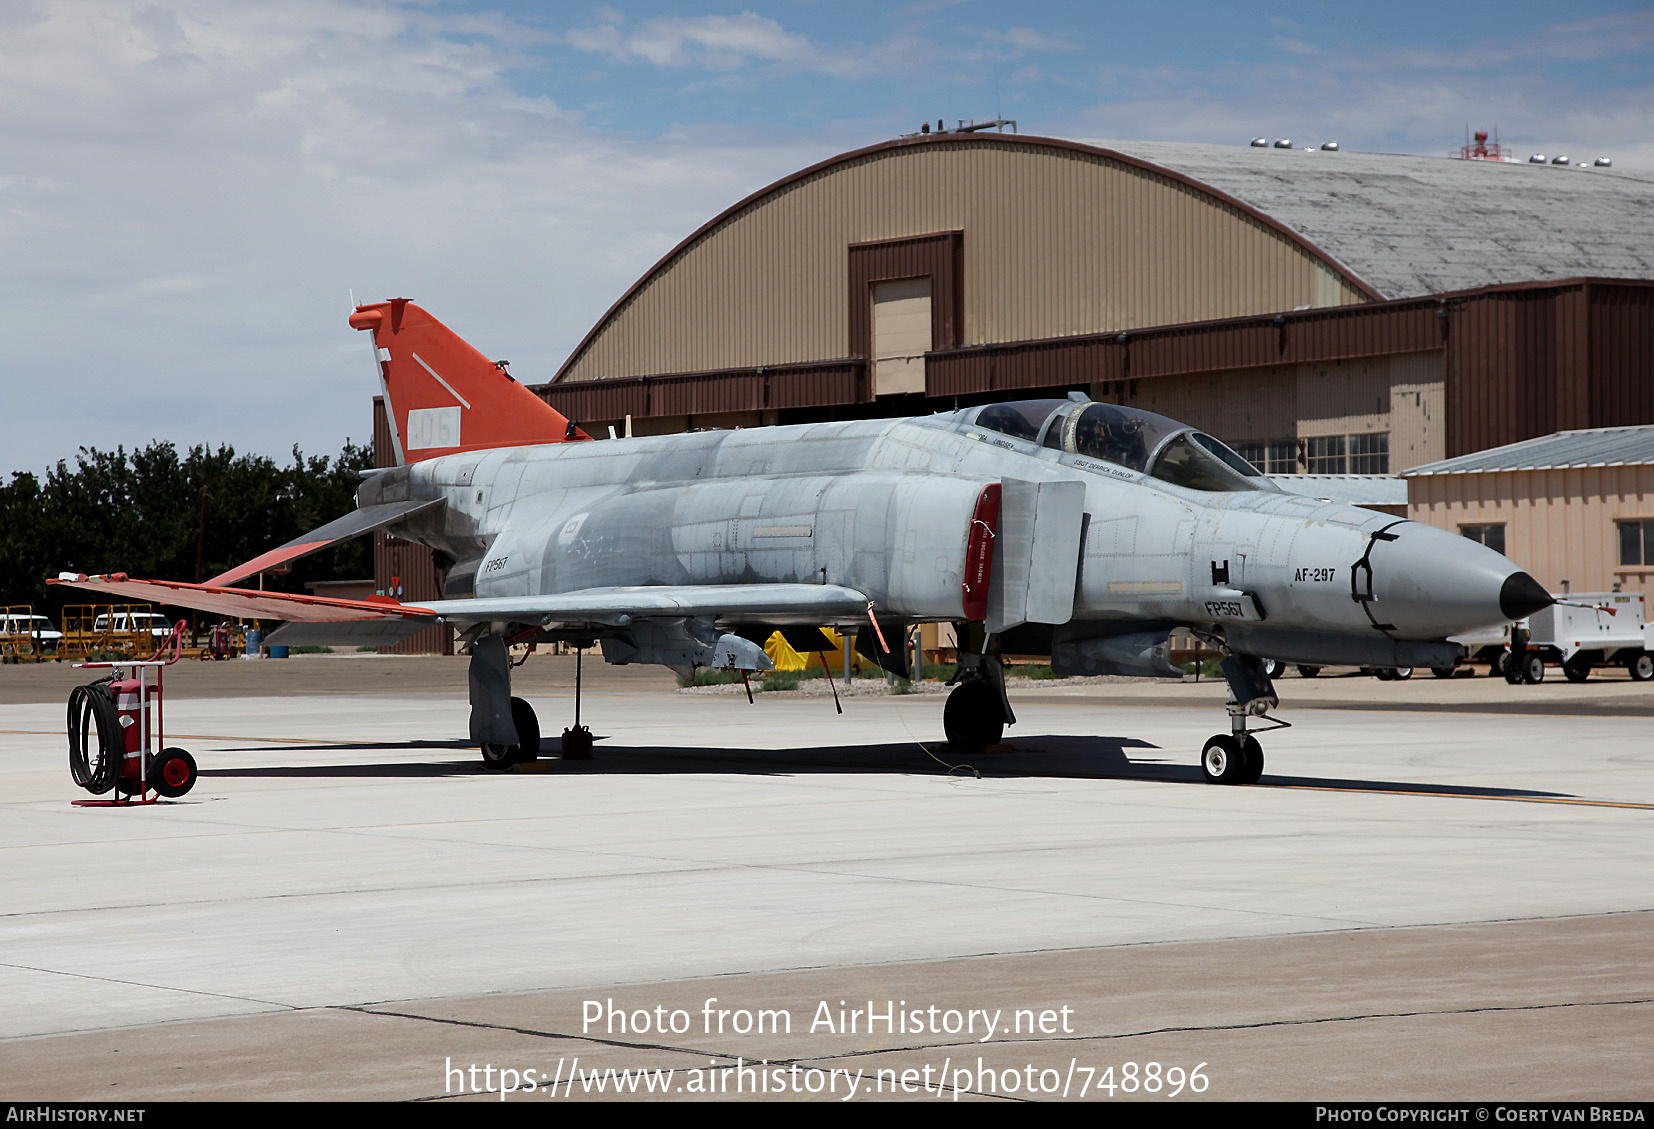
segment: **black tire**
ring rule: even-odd
[[[1260,659],[1260,668],[1264,676],[1272,680],[1280,675],[1285,668],[1285,664],[1277,660],[1271,659]]]
[[[536,713],[530,704],[523,698],[513,697],[511,701],[512,719],[520,740],[519,753],[519,761],[532,761],[538,759],[541,746],[541,732]]]
[[[191,754],[183,749],[174,747],[163,749],[150,766],[149,784],[160,795],[167,798],[180,798],[193,788],[198,775],[197,765]]]
[[[1587,681],[1592,669],[1592,663],[1581,655],[1575,655],[1561,665],[1565,676],[1572,683],[1583,683]]]
[[[1312,678],[1317,677],[1320,673],[1322,668],[1318,666],[1298,664],[1297,669],[1301,677],[1308,678]]]
[[[1379,680],[1388,681],[1394,680],[1396,676],[1396,671],[1392,668],[1378,668],[1372,671],[1373,675]]]
[[[1242,749],[1245,759],[1244,770],[1237,783],[1250,785],[1258,782],[1263,772],[1265,760],[1261,745],[1255,737],[1247,735],[1242,742]]]
[[[1431,672],[1434,677],[1442,679],[1449,679],[1455,676],[1456,671],[1456,667],[1432,667]]]
[[[1241,743],[1232,736],[1222,734],[1211,737],[1204,747],[1201,758],[1201,770],[1208,783],[1219,784],[1238,784],[1243,782],[1248,768],[1248,758]]]
[[[1404,668],[1393,668],[1391,672],[1391,679],[1398,681],[1407,680],[1411,678],[1414,672],[1414,668],[1410,667]]]
[[[519,744],[483,743],[479,746],[484,766],[496,770],[506,770],[521,762],[537,760],[540,749],[541,735],[537,716],[531,705],[519,697],[511,697],[510,704],[513,725],[518,732]]]
[[[959,684],[949,696],[944,709],[944,729],[949,745],[957,749],[979,749],[999,743],[1003,735],[1004,721],[1002,708],[997,691],[987,683],[971,681]]]
[[[1523,657],[1519,664],[1520,680],[1528,684],[1533,685],[1542,683],[1545,672],[1545,664],[1541,655],[1530,653]]]
[[[1644,651],[1626,661],[1626,668],[1630,678],[1634,681],[1642,682],[1654,679],[1654,655]]]
[[[1508,652],[1502,657],[1501,672],[1507,682],[1512,685],[1521,685],[1523,680],[1522,671],[1524,656],[1518,656]]]

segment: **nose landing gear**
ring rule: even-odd
[[[1289,727],[1290,723],[1269,717],[1268,710],[1278,707],[1278,699],[1267,671],[1266,662],[1255,657],[1232,654],[1223,660],[1222,668],[1231,690],[1231,698],[1226,708],[1231,720],[1231,733],[1215,735],[1206,742],[1200,761],[1203,775],[1210,784],[1252,784],[1260,780],[1264,766],[1264,754],[1260,743],[1254,734]],[[1250,716],[1273,722],[1267,726],[1249,731],[1246,724]]]

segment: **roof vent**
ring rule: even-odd
[[[1278,149],[1289,149],[1294,148],[1290,139],[1279,139],[1274,142],[1274,147]]]
[[[1567,155],[1560,155],[1552,159],[1551,165],[1565,166],[1570,163],[1569,159]]]
[[[1528,163],[1533,164],[1538,164],[1542,165],[1548,162],[1545,154],[1533,154],[1528,158]]]
[[[1612,158],[1600,157],[1594,160],[1594,167],[1604,168],[1608,168],[1612,167]]]
[[[1321,151],[1339,152],[1339,144],[1336,140],[1323,143],[1320,147]]]
[[[1269,144],[1268,139],[1264,137],[1256,137],[1251,140],[1250,147],[1260,147],[1267,148]]]

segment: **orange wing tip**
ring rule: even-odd
[[[349,322],[352,328],[359,330],[376,330],[383,319],[383,310],[378,308],[360,308],[350,315]]]

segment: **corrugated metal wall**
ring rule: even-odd
[[[1505,552],[1550,591],[1559,592],[1565,580],[1573,593],[1607,592],[1617,583],[1628,592],[1650,592],[1654,570],[1619,565],[1617,520],[1654,518],[1649,500],[1654,494],[1654,466],[1619,466],[1476,474],[1438,475],[1409,479],[1409,518],[1455,532],[1464,524],[1505,524]]]
[[[1590,419],[1626,425],[1654,422],[1654,287],[1618,286],[1592,283],[1589,288],[1591,296],[1589,319],[1589,368],[1592,382],[1588,399]]]
[[[744,367],[855,356],[850,339],[846,247],[939,232],[963,231],[963,342],[1016,341],[1230,317],[1321,303],[1365,301],[1365,296],[1280,228],[1171,176],[1069,144],[978,137],[879,148],[790,181],[750,202],[693,240],[639,286],[560,374],[559,382]]]
[[[1496,288],[1447,302],[1451,330],[1448,349],[1449,457],[1562,430],[1654,423],[1654,284],[1632,281],[1584,280],[1570,283]]]

